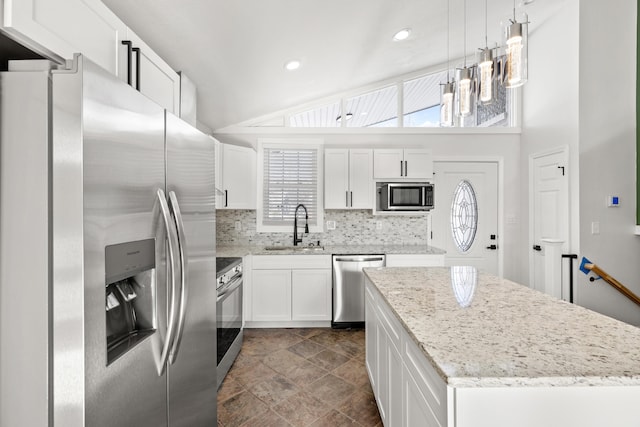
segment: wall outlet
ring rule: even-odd
[[[336,221],[328,221],[326,222],[327,230],[335,230],[336,228]]]
[[[591,224],[591,233],[592,235],[596,235],[600,234],[600,225],[599,221],[593,221]]]
[[[242,229],[242,224],[240,220],[236,220],[238,221],[235,221],[235,230],[237,231],[241,231]]]
[[[376,221],[375,228],[376,226],[376,230],[381,230],[383,229],[383,225],[381,221]]]

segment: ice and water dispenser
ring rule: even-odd
[[[112,245],[105,247],[105,299],[107,366],[131,349],[147,337],[155,332],[153,318],[155,297],[153,284],[155,280],[155,238]]]

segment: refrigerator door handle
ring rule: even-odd
[[[169,201],[170,207],[174,215],[178,236],[178,244],[180,267],[180,301],[178,323],[176,334],[169,356],[169,363],[173,364],[177,356],[183,334],[188,294],[187,295],[188,271],[188,263],[186,249],[186,241],[184,229],[184,225],[177,197],[174,191],[169,191]]]
[[[174,228],[175,224],[172,220],[164,191],[161,189],[157,189],[157,196],[164,222],[167,235],[168,249],[168,258],[171,274],[167,274],[167,282],[171,284],[171,296],[169,310],[169,317],[167,323],[167,329],[165,339],[161,353],[159,369],[159,376],[163,375],[167,365],[171,344],[174,340],[174,331],[177,314],[177,306],[176,302],[177,296],[175,270],[175,247],[178,239]]]

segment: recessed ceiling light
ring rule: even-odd
[[[301,66],[301,62],[297,60],[291,60],[291,61],[286,62],[284,66],[286,70],[292,71],[297,69]]]
[[[395,41],[400,41],[404,40],[408,38],[411,32],[411,28],[406,28],[401,30],[394,34],[393,39]]]

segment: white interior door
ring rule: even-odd
[[[469,265],[493,274],[498,274],[498,252],[500,248],[498,232],[498,164],[494,162],[439,162],[434,162],[435,181],[435,208],[433,212],[433,245],[446,250],[445,261],[446,265]]]
[[[567,158],[566,150],[560,150],[550,153],[534,154],[531,159],[531,189],[530,208],[531,234],[529,267],[530,271],[530,287],[543,292],[545,291],[545,280],[544,245],[541,239],[549,239],[563,242],[563,252],[568,252],[568,223],[569,225],[568,174],[566,170]],[[562,296],[566,298],[568,292],[563,284]]]

